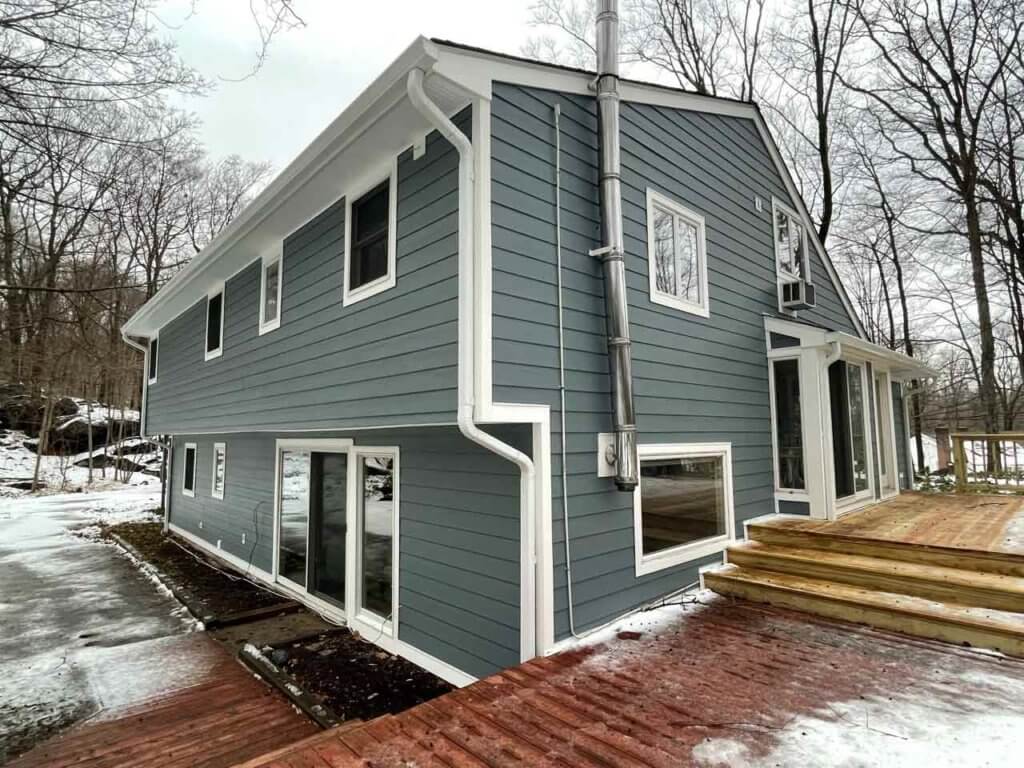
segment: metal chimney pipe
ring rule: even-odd
[[[637,486],[638,478],[635,417],[631,368],[631,347],[626,289],[620,173],[619,66],[619,21],[617,0],[598,0],[596,24],[597,76],[596,86],[600,139],[600,192],[603,247],[591,252],[602,259],[605,288],[606,325],[613,412],[614,445],[616,464],[615,482],[620,490],[631,491]]]

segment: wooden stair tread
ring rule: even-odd
[[[875,556],[844,553],[826,550],[764,543],[757,541],[748,541],[729,547],[730,556],[754,555],[757,559],[788,561],[795,565],[803,564],[834,567],[915,579],[962,587],[985,589],[1007,593],[1021,597],[1021,610],[1024,611],[1024,578],[1003,574]]]
[[[747,527],[747,538],[765,544],[813,550],[817,552],[833,552],[944,566],[977,572],[994,573],[1024,578],[1024,555],[1020,554],[880,539],[814,530],[786,524],[792,521],[784,520],[776,522],[751,523]]]
[[[705,580],[716,591],[715,583],[734,581],[792,593],[808,595],[854,606],[886,611],[896,614],[915,616],[943,623],[984,630],[998,634],[1017,636],[1024,642],[1024,614],[941,602],[909,595],[882,591],[840,583],[733,565],[728,565],[705,573]]]

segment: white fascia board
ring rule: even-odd
[[[297,197],[296,193],[345,148],[365,132],[405,96],[405,78],[408,71],[417,67],[430,68],[437,59],[438,47],[421,35],[333,121],[223,230],[166,285],[128,320],[122,329],[125,335],[148,336],[187,309],[206,292],[204,284],[222,255],[280,208]],[[302,202],[305,208],[316,208],[305,213],[307,219],[335,201],[322,199]],[[249,255],[230,274],[251,264],[254,259]],[[216,279],[223,280],[231,275],[216,274]]]
[[[896,379],[917,378],[933,378],[938,376],[938,372],[920,361],[905,354],[851,335],[843,332],[830,332],[826,334],[826,341],[839,343],[844,351],[867,361],[881,365],[883,369],[889,371]]]

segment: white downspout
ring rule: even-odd
[[[423,87],[424,71],[414,68],[408,75],[407,90],[411,104],[457,149],[459,156],[458,317],[458,392],[457,421],[459,429],[465,437],[518,466],[521,473],[521,498],[528,529],[530,564],[524,571],[530,574],[529,583],[522,585],[521,594],[533,596],[536,555],[533,547],[534,505],[536,477],[534,463],[531,457],[481,429],[474,420],[475,408],[474,382],[475,360],[475,303],[474,204],[475,196],[474,153],[471,141],[426,94]],[[536,640],[532,603],[528,611],[521,605],[521,658],[525,661],[535,656]]]

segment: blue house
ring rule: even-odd
[[[225,229],[123,327],[126,340],[146,351],[143,432],[169,438],[171,473],[164,510],[170,530],[228,564],[348,625],[370,640],[459,685],[551,650],[561,642],[693,585],[752,519],[783,512],[827,519],[899,493],[911,485],[903,382],[924,371],[914,360],[869,343],[756,105],[621,79],[607,55],[596,74],[421,38],[416,40]]]

